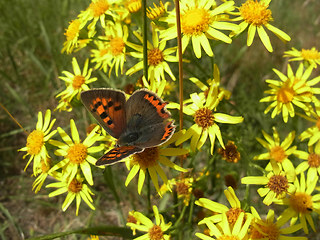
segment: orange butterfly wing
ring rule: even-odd
[[[120,146],[122,147],[118,147],[114,148],[101,157],[96,163],[97,166],[102,165],[110,165],[115,163],[135,153],[137,153],[142,151],[145,150],[138,147],[132,146]]]
[[[81,99],[84,105],[87,109],[95,118],[106,131],[113,137],[118,138],[125,129],[126,127],[126,123],[125,102],[126,104],[125,94],[121,91],[111,89],[103,88],[93,89],[81,92]]]

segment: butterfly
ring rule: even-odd
[[[170,121],[171,114],[166,108],[166,103],[154,93],[146,89],[136,90],[126,101],[126,96],[124,92],[117,90],[106,88],[99,88],[81,92],[81,99],[84,105],[106,131],[113,137],[117,139],[117,143],[115,147],[109,151],[96,161],[96,165],[111,165],[133,154],[141,152],[146,148],[157,146],[169,140],[175,131],[174,121]]]

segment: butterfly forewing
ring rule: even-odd
[[[121,91],[110,89],[105,89],[102,88],[98,89],[92,89],[81,93],[81,99],[86,108],[92,113],[95,118],[106,131],[112,136],[116,138],[120,138],[119,137],[126,127],[126,116],[125,107],[126,103],[125,94]]]
[[[101,157],[96,163],[97,166],[102,165],[110,165],[115,163],[135,153],[137,153],[143,151],[141,148],[133,146],[120,146],[122,147],[118,147],[114,148]]]

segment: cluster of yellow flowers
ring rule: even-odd
[[[199,225],[196,236],[202,239],[236,240],[253,239],[287,240],[291,239],[304,240],[308,237],[291,237],[287,235],[302,229],[307,235],[309,226],[316,231],[312,215],[320,216],[320,195],[313,192],[319,189],[318,182],[320,171],[320,102],[315,95],[320,94],[320,88],[315,87],[320,81],[320,76],[309,79],[314,70],[320,63],[320,54],[315,48],[298,50],[294,48],[284,53],[286,57],[292,57],[291,61],[302,61],[295,74],[288,63],[287,75],[274,68],[280,80],[266,79],[270,89],[264,92],[271,95],[263,98],[259,102],[273,102],[266,108],[265,113],[273,109],[271,116],[273,118],[282,113],[284,123],[297,115],[316,124],[306,130],[298,137],[302,141],[309,139],[307,152],[298,150],[296,146],[291,146],[295,139],[295,132],[290,132],[282,143],[275,127],[272,136],[263,131],[264,140],[257,137],[258,142],[268,151],[257,156],[253,160],[270,160],[261,176],[246,176],[241,179],[241,184],[251,184],[262,185],[258,192],[266,206],[273,204],[288,206],[276,219],[275,211],[271,209],[263,219],[251,204],[242,205],[231,186],[224,191],[231,208],[203,197],[203,190],[197,188],[199,183],[208,180],[209,170],[212,163],[211,157],[217,153],[228,162],[238,163],[240,159],[240,154],[235,143],[229,140],[225,146],[224,124],[240,124],[245,119],[241,116],[233,116],[234,110],[227,113],[220,112],[219,105],[222,101],[229,101],[232,94],[221,86],[219,67],[213,63],[211,78],[206,83],[194,77],[185,80],[199,88],[183,101],[183,112],[189,120],[186,128],[176,132],[170,140],[160,146],[147,148],[142,152],[134,154],[124,161],[129,171],[124,185],[127,186],[138,175],[137,191],[141,195],[146,177],[150,177],[159,196],[164,196],[167,191],[174,191],[183,204],[171,208],[183,208],[181,215],[172,226],[159,211],[157,206],[153,205],[155,223],[139,211],[130,211],[127,225],[135,234],[137,230],[147,233],[135,239],[170,239],[181,226],[185,211],[189,208],[188,224],[195,222]],[[66,39],[62,51],[68,54],[90,48],[90,60],[86,58],[82,71],[76,58],[72,59],[73,73],[64,70],[59,78],[66,83],[66,88],[57,95],[60,100],[55,110],[72,112],[78,104],[81,92],[90,89],[89,84],[98,81],[97,77],[90,77],[95,72],[99,70],[111,87],[127,84],[124,88],[127,94],[131,94],[134,88],[143,86],[163,97],[168,103],[166,108],[174,111],[180,108],[180,104],[169,95],[177,87],[176,78],[172,66],[178,62],[178,50],[174,40],[178,37],[176,25],[176,9],[168,10],[170,2],[155,4],[147,9],[142,9],[141,0],[92,0],[87,9],[81,12],[76,19],[71,21],[65,33]],[[96,162],[98,154],[108,151],[116,141],[99,126],[95,125],[88,127],[86,138],[81,138],[74,120],[70,120],[70,136],[60,127],[52,131],[55,119],[51,120],[51,111],[47,110],[44,117],[39,111],[36,129],[29,134],[26,146],[19,150],[28,152],[25,156],[30,156],[26,168],[32,163],[34,180],[33,189],[38,193],[48,177],[56,182],[46,184],[46,188],[56,188],[48,197],[68,193],[61,208],[64,212],[75,199],[77,216],[82,199],[91,209],[95,209],[92,198],[93,192],[89,186],[94,186],[94,176],[92,169]],[[274,51],[265,28],[272,32],[283,41],[290,41],[290,36],[269,23],[273,20],[269,4],[271,0],[248,0],[240,6],[236,6],[234,1],[225,0],[220,4],[212,0],[180,0],[180,10],[182,51],[186,65],[193,61],[214,56],[212,45],[220,43],[231,44],[234,39],[247,29],[247,47],[252,45],[256,32],[268,52]],[[140,26],[134,22],[136,14],[145,10],[150,22],[151,41],[145,42]],[[144,69],[147,74],[135,82],[122,82],[111,81],[112,76],[130,76]],[[206,153],[204,159],[210,159],[207,163],[196,163],[183,159],[198,152]],[[180,176],[169,179],[163,166],[179,171]],[[195,220],[193,214],[194,205],[202,207],[202,217]],[[291,155],[303,160],[297,167],[289,159]],[[172,157],[181,156],[180,165],[173,163]],[[63,141],[51,139],[57,132]],[[296,112],[294,106],[300,107],[304,113]],[[135,62],[132,67],[127,67],[127,63]],[[188,161],[188,169],[182,167]],[[159,177],[164,184],[159,186]],[[213,148],[219,144],[222,148]],[[146,60],[148,69],[144,68]],[[184,143],[184,147],[178,147]]]

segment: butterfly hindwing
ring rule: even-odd
[[[126,103],[125,94],[121,91],[110,89],[99,88],[101,89],[92,89],[81,93],[81,99],[86,108],[90,111],[103,128],[113,137],[118,138],[126,127],[126,116],[125,107]]]
[[[168,118],[172,115],[165,108],[166,104],[163,100],[154,93],[145,89],[141,90],[137,90],[128,100],[126,104],[126,108],[127,128],[125,132],[122,136],[119,142],[129,143],[129,145],[133,145],[137,146],[141,148],[146,148],[156,146],[166,141],[170,138],[174,131],[175,127],[173,126],[173,122],[169,122]],[[130,142],[129,139],[133,139],[135,141]]]
[[[137,153],[143,151],[141,148],[133,146],[120,146],[122,147],[118,147],[114,148],[102,156],[96,163],[97,166],[102,165],[110,165],[115,163],[135,153]]]

